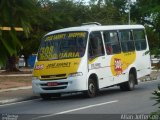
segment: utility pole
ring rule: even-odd
[[[129,9],[128,16],[128,23],[130,26],[130,8],[131,0],[128,0],[128,11]]]

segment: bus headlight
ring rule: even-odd
[[[76,72],[74,73],[70,73],[68,77],[73,77],[82,76],[84,74],[81,72]]]

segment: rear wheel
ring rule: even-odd
[[[134,74],[130,74],[129,76],[128,89],[128,90],[132,91],[130,90],[134,90],[135,86],[136,79]]]
[[[88,84],[88,89],[85,93],[86,96],[90,98],[95,97],[96,96],[98,92],[98,88],[96,83],[93,79],[89,79]]]
[[[129,76],[129,80],[127,82],[123,83],[120,84],[120,89],[124,91],[130,91],[134,90],[135,86],[135,83],[136,79],[134,74],[130,73]]]

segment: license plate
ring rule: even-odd
[[[56,82],[48,82],[47,85],[50,86],[58,86],[58,83]]]

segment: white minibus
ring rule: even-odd
[[[50,32],[43,37],[41,44],[39,48],[37,60],[34,67],[32,84],[33,92],[40,95],[43,99],[47,99],[53,96],[59,96],[63,93],[77,92],[82,91],[86,96],[90,97],[94,97],[97,95],[98,91],[104,88],[116,85],[120,86],[120,90],[133,90],[138,83],[139,78],[150,74],[151,70],[150,55],[146,54],[149,49],[147,38],[144,26],[140,25],[100,25],[99,23],[93,22],[94,23],[83,24],[82,26],[66,28]]]

